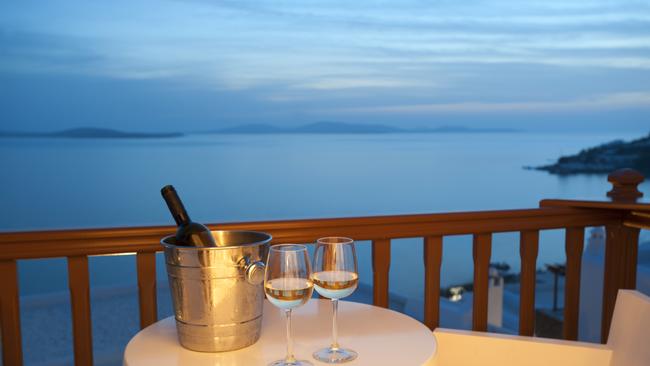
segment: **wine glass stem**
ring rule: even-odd
[[[286,326],[287,348],[287,354],[285,360],[285,362],[289,364],[297,362],[296,361],[296,360],[293,353],[293,343],[291,333],[291,309],[287,309],[285,310],[286,320]]]
[[[339,348],[338,339],[338,325],[337,321],[338,305],[338,299],[332,299],[333,314],[332,331],[332,340],[331,349],[336,350],[340,349]]]

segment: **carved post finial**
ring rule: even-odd
[[[639,172],[635,170],[627,168],[614,171],[608,175],[608,180],[613,186],[611,190],[607,194],[613,201],[622,202],[628,201],[629,202],[634,202],[639,198],[643,196],[643,193],[638,190],[637,186],[645,180],[644,176]]]

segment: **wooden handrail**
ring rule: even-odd
[[[210,229],[237,230],[256,230],[271,233],[274,243],[283,242],[309,243],[334,232],[360,240],[390,239],[416,237],[459,235],[553,229],[575,226],[598,226],[621,221],[621,213],[604,209],[544,208],[529,209],[408,215],[274,221],[210,224]],[[138,252],[161,251],[160,238],[175,232],[175,227],[171,226],[136,227],[20,232],[0,232],[0,260],[11,259],[25,259]]]

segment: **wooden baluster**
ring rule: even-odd
[[[578,334],[579,306],[580,296],[581,264],[584,245],[584,227],[571,227],[566,229],[565,234],[566,270],[564,302],[564,311],[563,334],[564,339],[571,340],[577,340]]]
[[[74,256],[68,258],[68,274],[72,313],[74,350],[75,366],[86,366],[93,365],[91,316],[89,283],[88,260],[88,256]]]
[[[520,255],[521,263],[520,286],[519,321],[519,334],[526,336],[533,336],[535,324],[535,297],[536,275],[536,262],[538,254],[539,238],[539,230],[532,230],[530,231],[522,231],[520,234]]]
[[[21,366],[23,363],[20,320],[19,301],[19,291],[17,271],[17,264],[15,260],[4,260],[0,262],[0,320],[2,344],[2,365],[12,365]]]
[[[614,224],[606,225],[606,242],[604,272],[603,295],[601,331],[601,342],[606,344],[617,294],[619,289],[636,289],[636,276],[638,249],[639,229],[625,226],[623,222],[625,217],[621,217],[620,222]],[[624,203],[633,203],[644,194],[636,188],[644,179],[643,175],[633,169],[620,169],[608,175],[608,181],[612,183],[613,189],[606,194],[615,202]]]
[[[440,305],[440,273],[442,258],[443,238],[439,236],[424,237],[424,243],[423,252],[425,269],[424,298],[424,323],[432,330],[438,327],[439,323]]]
[[[606,240],[604,273],[602,315],[601,330],[601,342],[606,344],[617,295],[619,289],[636,289],[636,274],[638,250],[638,242],[640,230],[636,228],[624,227],[622,222],[617,225],[615,224],[606,226]]]
[[[491,233],[486,234],[475,234],[473,238],[474,281],[473,286],[473,302],[472,325],[472,329],[476,331],[487,331],[488,305],[489,265],[491,253]]]
[[[372,256],[373,278],[373,305],[389,308],[389,272],[391,256],[390,258],[390,239],[372,240]]]
[[[156,252],[138,252],[136,256],[138,279],[138,288],[140,319],[141,330],[157,321],[157,309],[156,274]]]

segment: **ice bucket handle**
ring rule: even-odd
[[[246,281],[252,285],[257,285],[261,284],[264,280],[265,268],[265,264],[260,261],[251,261],[250,257],[246,256],[247,257],[242,258],[241,265],[244,271]]]

